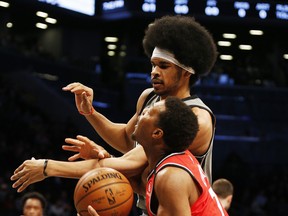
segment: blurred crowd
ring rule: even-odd
[[[23,161],[32,157],[38,158],[51,158],[67,160],[67,156],[61,148],[61,144],[63,144],[64,140],[67,136],[75,136],[77,129],[72,122],[63,123],[53,119],[53,116],[49,116],[40,109],[34,96],[31,92],[27,92],[16,85],[17,84],[8,83],[4,80],[1,73],[0,80],[0,145],[1,149],[0,160],[1,167],[0,184],[0,215],[20,215],[21,210],[20,205],[20,199],[24,192],[19,194],[12,187],[12,181],[9,180],[12,173]],[[28,188],[27,191],[38,191],[44,194],[49,202],[47,211],[49,215],[76,215],[74,210],[73,201],[73,190],[76,184],[76,180],[68,180],[56,178],[50,178],[38,184],[37,183]]]

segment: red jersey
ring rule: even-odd
[[[201,194],[194,204],[190,206],[191,211],[191,215],[196,216],[228,216],[228,214],[222,206],[215,193],[211,187],[208,179],[196,158],[188,150],[184,152],[174,153],[167,156],[159,162],[154,169],[150,173],[147,178],[146,193],[146,205],[149,216],[157,215],[158,201],[153,193],[154,181],[155,177],[160,170],[168,166],[178,167],[187,171],[191,176],[192,179],[197,182],[200,188]]]

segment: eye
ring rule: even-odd
[[[167,69],[169,66],[165,64],[164,65],[160,65],[158,66],[162,69]]]

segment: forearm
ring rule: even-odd
[[[48,177],[54,177],[73,178],[79,178],[84,174],[89,171],[100,166],[98,160],[99,159],[93,159],[89,160],[86,160],[74,162],[69,162],[52,160],[48,160],[47,166],[45,170],[46,173]]]
[[[145,152],[144,151],[142,146],[138,145],[137,147],[128,152],[122,156],[117,158],[107,158],[99,160],[99,166],[104,167],[108,167],[113,168],[117,170],[123,174],[128,178],[141,175],[148,164]]]
[[[92,125],[94,129],[101,137],[105,142],[117,150],[123,153],[127,152],[133,148],[133,142],[127,134],[127,124],[123,124],[117,123],[112,122],[103,115],[100,113],[96,111],[94,111],[91,115],[87,115],[85,116],[89,123]]]

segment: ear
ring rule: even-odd
[[[159,128],[156,128],[153,132],[152,136],[154,139],[158,139],[162,138],[163,134],[163,130]]]
[[[228,195],[227,198],[226,198],[228,203],[231,204],[232,202],[233,195]]]
[[[191,73],[185,70],[184,77],[189,78],[190,78],[191,74]]]

